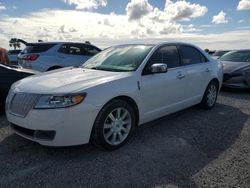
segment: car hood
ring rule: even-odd
[[[221,61],[221,62],[223,65],[223,72],[226,73],[232,73],[241,69],[243,69],[247,67],[249,67],[250,69],[250,62],[235,62],[225,61]]]
[[[22,92],[42,94],[57,94],[66,93],[79,92],[88,88],[115,80],[131,76],[133,74],[130,72],[115,72],[95,70],[90,69],[76,68],[65,68],[58,70],[52,71],[29,77],[21,80],[15,83],[12,87],[16,92]]]

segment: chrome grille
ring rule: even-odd
[[[34,94],[20,93],[16,93],[13,97],[10,102],[9,111],[13,114],[18,116],[25,117],[31,109],[32,108],[33,108],[39,96],[40,95]]]

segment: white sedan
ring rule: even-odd
[[[91,142],[108,149],[117,149],[128,141],[136,127],[152,120],[200,103],[205,108],[210,109],[215,105],[218,92],[222,83],[222,66],[218,61],[214,60],[202,50],[194,45],[183,43],[162,43],[157,45],[122,45],[108,48],[87,61],[82,67],[74,67],[57,70],[26,78],[13,84],[9,93],[6,103],[6,111],[7,117],[16,133],[23,137],[47,146],[66,146],[83,144]]]

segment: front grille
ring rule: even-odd
[[[32,108],[33,108],[39,96],[40,95],[34,94],[20,93],[16,93],[11,100],[10,104],[9,109],[12,114],[17,115],[23,117],[25,117],[31,109]]]

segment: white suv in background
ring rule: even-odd
[[[88,59],[101,51],[99,48],[88,43],[84,43],[62,42],[39,42],[37,43],[27,43],[25,48],[18,56],[18,63],[20,67],[31,69],[42,72],[70,66],[78,66],[83,64]]]

